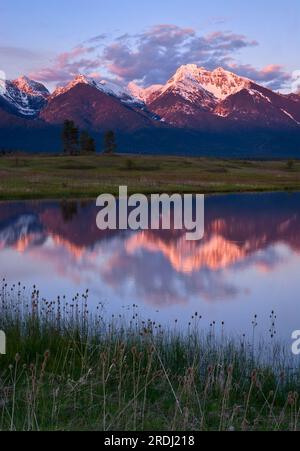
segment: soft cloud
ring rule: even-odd
[[[258,70],[250,65],[240,65],[233,63],[227,68],[233,71],[240,75],[251,79],[269,88],[274,90],[278,90],[284,87],[291,82],[291,75],[285,71],[283,66],[279,65],[268,65],[262,69]]]
[[[125,84],[134,80],[145,86],[158,83],[164,83],[172,76],[179,66],[189,63],[194,63],[211,70],[221,66],[238,74],[247,77],[272,89],[278,90],[291,84],[291,76],[285,72],[283,66],[272,64],[261,69],[257,69],[251,65],[237,63],[237,55],[241,50],[258,45],[257,41],[249,39],[244,35],[231,32],[218,31],[205,35],[200,35],[195,29],[166,24],[160,24],[136,35],[125,34],[116,37],[108,43],[107,35],[101,34],[92,38],[68,52],[60,53],[50,66],[41,69],[30,74],[34,78],[40,81],[53,84],[61,84],[67,82],[79,73],[102,78],[101,74]]]
[[[91,44],[100,43],[103,41],[107,38],[107,35],[103,33],[104,34],[100,34],[91,38],[86,42],[88,43],[93,43]]]
[[[211,69],[216,67],[232,60],[232,55],[239,50],[246,47],[257,45],[256,41],[251,41],[242,35],[226,32],[217,32],[204,36],[199,36],[192,28],[183,28],[173,25],[158,25],[140,34],[133,36],[125,35],[122,39],[118,39],[104,48],[104,62],[109,71],[123,80],[128,82],[134,79],[139,81],[146,85],[154,83],[164,83],[176,70],[180,65],[188,63],[196,63]]]
[[[81,45],[76,47],[69,52],[64,52],[58,55],[50,67],[44,68],[30,74],[31,77],[42,82],[53,83],[63,83],[68,81],[79,73],[87,73],[96,70],[99,66],[99,61],[97,57],[91,58],[87,57],[95,51],[95,47],[89,47]]]

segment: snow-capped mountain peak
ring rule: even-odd
[[[171,88],[178,90],[179,94],[188,100],[193,100],[193,96],[200,91],[205,91],[205,89],[201,82],[201,75],[204,69],[203,68],[199,68],[194,64],[188,64],[190,65],[181,66],[176,72],[173,77],[169,80],[165,86],[162,91],[163,92]]]
[[[61,86],[55,89],[53,93],[51,94],[51,98],[54,98],[60,95],[64,94],[78,85],[81,84],[91,85],[94,86],[95,84],[93,80],[84,75],[80,74],[81,75],[78,75],[72,80],[64,86]]]
[[[199,75],[199,71],[203,70],[200,68],[195,64],[186,64],[188,65],[183,65],[179,67],[174,75],[171,79],[171,80],[176,81],[181,81],[184,79],[197,79]]]
[[[250,86],[251,81],[245,78],[239,76],[220,67],[212,71],[209,71],[202,67],[198,67],[195,63],[180,66],[173,76],[169,79],[165,85],[154,85],[147,88],[141,88],[133,83],[129,84],[129,88],[132,94],[149,104],[166,92],[172,90],[181,96],[187,101],[192,102],[198,99],[199,95],[203,99],[207,99],[208,102],[218,102],[223,100],[229,96],[238,92]]]
[[[28,95],[36,97],[44,97],[45,99],[50,96],[50,94],[48,90],[44,85],[29,78],[25,76],[22,76],[12,81],[12,84],[22,92]]]
[[[220,67],[211,72],[207,71],[202,71],[201,78],[201,83],[203,87],[215,95],[218,99],[223,100],[230,95],[235,94],[244,89],[249,87],[252,82],[248,79],[237,75]]]
[[[204,110],[211,110],[215,108],[217,101],[217,99],[213,93],[203,87],[201,80],[201,74],[203,70],[202,68],[198,68],[196,64],[188,64],[180,67],[174,75],[158,93],[157,98],[166,93],[172,93],[180,97],[190,104],[201,106]]]
[[[133,104],[140,103],[140,100],[132,95],[129,90],[109,80],[104,80],[99,81],[87,76],[83,75],[77,75],[73,80],[69,82],[66,86],[57,88],[50,97],[54,98],[67,92],[72,89],[76,86],[82,84],[88,85],[95,88],[104,93],[108,95],[116,97],[124,103]]]
[[[2,88],[0,92],[0,95],[4,101],[7,109],[15,113],[15,114],[30,118],[37,117],[42,108],[44,107],[50,95],[49,91],[47,90],[45,86],[24,76],[12,81],[8,80],[2,81]]]
[[[129,89],[134,95],[147,104],[156,100],[167,93],[173,93],[180,96],[185,100],[192,103],[196,101],[200,101],[209,104],[215,103],[217,100],[214,95],[204,88],[200,83],[199,74],[203,69],[194,64],[189,64],[179,67],[175,74],[169,79],[165,85],[155,85],[145,88],[140,87],[133,83],[129,83]]]
[[[230,95],[234,94],[249,86],[251,82],[247,79],[239,76],[220,67],[219,67],[212,71],[207,70],[194,64],[188,64],[190,65],[181,66],[171,79],[169,83],[183,83],[186,85],[191,83],[197,87],[205,90],[211,93],[217,100],[223,100]]]

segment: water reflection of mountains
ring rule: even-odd
[[[164,257],[176,272],[189,273],[205,268],[216,271],[244,261],[259,251],[266,251],[276,244],[285,244],[298,253],[300,249],[300,194],[275,193],[276,194],[215,196],[206,199],[205,239],[198,242],[187,242],[182,231],[142,232],[133,233],[123,232],[99,231],[96,226],[96,217],[97,211],[93,202],[30,202],[2,203],[0,211],[0,249],[11,247],[23,252],[42,245],[49,237],[77,259],[84,252],[101,252],[101,243],[119,239],[126,254],[131,257],[141,252],[151,255],[157,253]],[[276,258],[269,250],[260,259],[261,268],[271,268]]]

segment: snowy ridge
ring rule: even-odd
[[[208,71],[203,68],[198,68],[198,80],[202,87],[214,95],[217,99],[222,100],[226,99],[229,96],[237,93],[244,89],[249,88],[251,84],[251,80],[241,77],[240,77],[233,73],[225,70],[222,68],[218,68],[211,72]]]
[[[134,82],[130,82],[128,86],[128,90],[131,94],[134,97],[140,101],[145,103],[149,103],[154,97],[157,97],[164,87],[164,85],[159,84],[153,85],[147,88],[144,88],[138,85]]]
[[[211,72],[194,64],[188,64],[180,67],[169,81],[164,85],[154,85],[144,89],[132,83],[129,86],[130,91],[141,100],[148,102],[156,99],[169,90],[175,91],[185,99],[191,102],[201,93],[201,97],[207,100],[208,104],[213,101],[216,102],[223,100],[229,96],[251,86],[251,80],[236,75],[222,68],[218,68]]]
[[[26,77],[20,77],[20,78],[12,81],[6,80],[1,82],[2,88],[0,92],[1,97],[8,103],[9,106],[19,114],[26,117],[36,117],[46,102],[50,95],[49,91],[43,85],[32,80]]]
[[[119,99],[124,103],[131,104],[141,104],[140,100],[132,95],[129,90],[113,82],[105,80],[97,81],[89,77],[82,75],[78,75],[70,82],[66,86],[57,88],[53,93],[50,98],[52,99],[67,92],[72,89],[76,86],[80,84],[85,84],[91,86],[108,95],[114,96]]]
[[[286,110],[282,109],[280,110],[293,121],[297,124],[300,125],[300,122],[295,119],[292,115],[293,114],[288,113]]]
[[[32,80],[25,76],[24,76],[12,81],[13,85],[17,88],[22,92],[31,96],[38,97],[44,97],[46,100],[50,95],[50,94],[47,88],[42,84],[33,80]]]

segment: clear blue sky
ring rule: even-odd
[[[249,1],[233,0],[153,0],[149,2],[138,0],[54,0],[50,2],[37,0],[14,0],[0,4],[0,70],[4,70],[10,79],[24,73],[32,73],[38,75],[47,84],[55,83],[66,78],[66,70],[73,74],[75,67],[70,68],[70,62],[76,62],[76,58],[67,57],[62,61],[57,59],[62,52],[72,52],[73,48],[88,47],[87,41],[96,36],[105,34],[106,38],[91,52],[82,51],[78,58],[85,60],[82,68],[88,72],[106,74],[110,70],[113,76],[129,81],[129,74],[139,79],[143,77],[141,65],[136,72],[124,74],[124,70],[118,66],[118,59],[124,59],[123,64],[135,65],[134,56],[139,57],[145,52],[143,45],[147,31],[152,30],[150,46],[155,34],[153,27],[160,25],[174,25],[181,29],[192,29],[198,38],[218,32],[225,36],[234,35],[231,41],[229,53],[238,66],[249,65],[258,71],[270,65],[282,66],[281,70],[289,74],[300,68],[300,0],[253,0]],[[196,53],[185,52],[186,46],[191,45],[188,36],[187,40],[180,43],[180,48],[174,47],[164,54],[169,58],[174,57],[174,63],[180,60],[173,53],[179,51],[187,57],[193,57],[196,61],[185,61],[201,63],[207,61],[207,56],[195,57]],[[216,63],[222,45],[214,40],[212,52],[209,58],[209,65]],[[233,50],[235,37],[241,35],[249,42]],[[156,69],[146,64],[145,71],[152,71],[148,81],[155,82]],[[164,75],[161,70],[157,78],[158,82],[173,69],[171,64]],[[123,34],[127,34],[126,43],[116,39]],[[51,77],[47,80],[48,72],[39,71],[51,68]],[[162,64],[163,59],[154,59],[154,64]],[[118,52],[110,45],[118,43]],[[130,54],[125,52],[125,45],[130,47]],[[54,70],[60,71],[55,81]],[[99,66],[94,62],[97,57]],[[227,57],[223,51],[221,57]],[[155,44],[152,51],[156,51]]]

